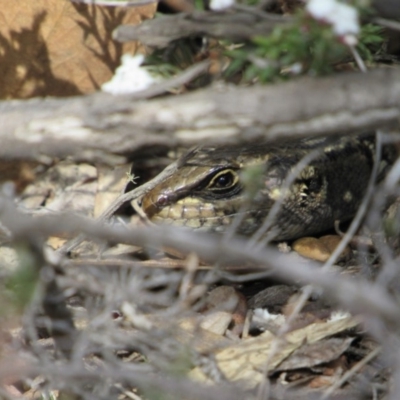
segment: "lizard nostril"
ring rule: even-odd
[[[144,212],[147,216],[150,219],[169,203],[170,199],[169,198],[166,194],[159,194],[155,193],[151,190],[150,192],[144,195],[142,199],[142,208]]]

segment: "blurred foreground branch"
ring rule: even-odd
[[[387,127],[397,127],[400,116],[400,71],[393,69],[381,69],[365,73],[349,73],[321,79],[305,79],[278,85],[245,87],[210,88],[178,96],[172,96],[144,101],[142,97],[153,96],[158,90],[122,97],[117,97],[100,93],[88,96],[63,99],[52,98],[0,102],[0,159],[23,159],[45,161],[52,157],[72,156],[76,160],[95,160],[105,162],[121,161],[120,156],[131,156],[135,152],[155,146],[169,148],[179,145],[187,146],[211,141],[218,142],[255,140],[260,138],[282,139],[318,135],[340,135]]]
[[[302,284],[306,283],[316,285],[323,289],[326,294],[336,302],[353,312],[378,317],[388,325],[398,327],[399,307],[383,288],[361,280],[349,280],[331,272],[322,271],[319,264],[310,262],[300,263],[294,263],[286,256],[271,248],[255,250],[246,246],[246,240],[236,238],[226,241],[217,236],[200,234],[170,227],[142,228],[121,228],[109,226],[71,215],[65,215],[33,218],[16,210],[12,204],[7,201],[3,200],[0,209],[1,220],[13,235],[13,240],[41,236],[45,237],[59,234],[60,232],[73,234],[79,232],[97,241],[159,247],[172,247],[186,254],[194,251],[204,260],[222,265],[233,263],[251,263],[262,270],[268,271],[268,276],[272,276],[289,283]]]

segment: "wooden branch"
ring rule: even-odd
[[[154,146],[172,147],[178,145],[188,146],[201,143],[271,139],[284,139],[317,135],[340,135],[387,127],[397,127],[400,116],[400,71],[396,69],[378,69],[365,74],[357,73],[342,74],[320,79],[304,79],[282,84],[247,87],[210,88],[182,95],[146,100],[140,100],[144,93],[133,96],[115,96],[99,93],[89,96],[59,99],[54,98],[6,101],[0,102],[0,159],[24,159],[44,161],[50,157],[62,157],[71,156],[76,159],[107,162],[121,161],[120,157]]]
[[[113,33],[113,38],[118,41],[122,42],[138,40],[143,44],[152,47],[163,48],[168,46],[172,41],[183,38],[197,36],[199,37],[204,36],[241,41],[246,40],[258,35],[269,35],[275,26],[289,23],[293,19],[273,14],[269,14],[260,10],[256,10],[249,7],[243,7],[235,12],[232,10],[217,13],[208,11],[202,12],[197,11],[189,14],[182,13],[173,15],[167,15],[161,16],[155,19],[145,21],[139,25],[123,25],[117,28]]]

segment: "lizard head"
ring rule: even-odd
[[[267,143],[213,147],[200,147],[186,153],[178,162],[176,171],[164,179],[142,197],[142,209],[150,220],[156,223],[163,223],[209,231],[223,232],[240,213],[236,233],[251,235],[260,228],[274,204],[279,203],[279,208],[273,218],[273,226],[278,233],[274,239],[286,240],[320,232],[331,228],[336,220],[346,221],[354,215],[364,195],[373,164],[372,155],[371,139],[362,140],[355,137],[342,139],[335,141],[323,139],[301,140],[274,146]],[[250,191],[246,185],[244,170],[256,165],[261,171],[261,181],[256,190]]]
[[[144,195],[142,199],[142,208],[144,212],[151,221],[157,223],[163,223],[195,229],[210,231],[223,232],[238,214],[242,214],[242,219],[237,231],[244,234],[251,234],[261,225],[262,221],[281,192],[281,185],[291,167],[292,162],[281,162],[287,159],[279,150],[268,145],[226,146],[221,148],[209,147],[201,147],[190,151],[181,157],[178,163],[177,171],[165,179]],[[260,167],[261,171],[259,190],[252,193],[250,198],[243,175],[243,171],[254,166]]]
[[[213,148],[203,148],[188,152],[180,159],[176,173],[171,175],[143,196],[142,203],[142,209],[151,221],[158,222],[204,230],[221,231],[229,224],[238,212],[243,202],[243,187],[240,176],[241,165],[237,157],[227,157],[216,159],[218,158],[208,156],[213,153]]]

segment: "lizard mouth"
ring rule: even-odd
[[[170,204],[170,200],[167,195],[163,194],[157,194],[152,191],[143,196],[141,204],[142,209],[147,216],[151,220],[154,215],[158,214],[163,211],[168,204]]]
[[[142,205],[142,209],[151,222],[187,227],[194,229],[204,228],[202,229],[214,230],[213,227],[224,227],[232,222],[233,218],[237,215],[240,207],[239,201],[235,204],[231,204],[227,206],[226,202],[221,201],[217,202],[208,202],[203,199],[189,196],[177,200],[173,202],[169,199],[162,196],[149,193],[143,198]]]

